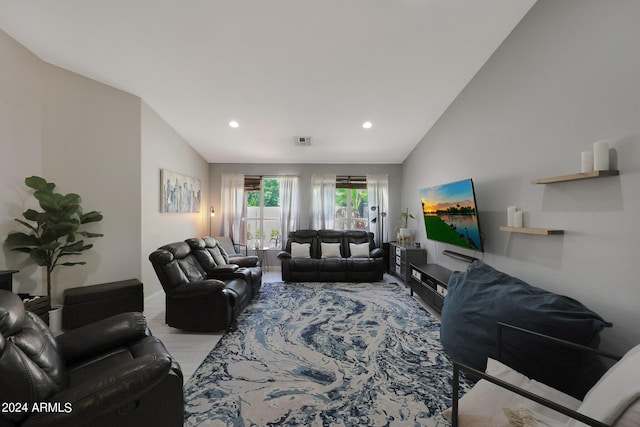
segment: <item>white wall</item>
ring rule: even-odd
[[[637,261],[640,234],[637,229],[640,209],[640,90],[640,51],[639,1],[602,2],[595,0],[539,0],[529,13],[406,160],[403,167],[402,205],[410,205],[414,214],[420,214],[419,189],[469,177],[474,179],[482,231],[485,235],[485,262],[534,285],[576,298],[615,324],[613,328],[603,332],[603,347],[622,352],[640,341],[640,323],[636,307],[640,299],[640,265]],[[622,174],[618,177],[544,185],[531,185],[530,179],[580,172],[580,152],[592,150],[592,142],[607,138],[613,147],[614,165]],[[506,224],[506,207],[514,204],[525,211],[525,225],[565,229],[565,235],[544,237],[504,233],[497,228]],[[467,265],[440,255],[443,249],[456,249],[427,240],[422,222],[418,234],[428,251],[429,260],[461,271]]]
[[[208,221],[209,167],[207,162],[172,128],[150,107],[142,102],[142,204],[141,208],[142,226],[142,278],[145,288],[145,294],[149,295],[162,289],[155,273],[148,259],[149,254],[162,245],[208,234]],[[160,173],[161,169],[166,169],[199,179],[201,183],[202,196],[200,213],[160,213]]]
[[[4,32],[0,31],[0,56],[2,64],[0,68],[0,145],[2,152],[0,159],[0,234],[2,242],[11,231],[20,231],[21,226],[13,218],[22,218],[22,213],[31,196],[25,192],[24,177],[42,173],[42,110],[41,106],[42,96],[42,62]],[[0,270],[17,269],[21,271],[14,276],[14,287],[21,292],[30,292],[38,288],[42,279],[41,274],[33,278],[36,269],[32,263],[26,261],[24,255],[9,251],[3,244],[3,255],[0,259]],[[18,281],[22,282],[19,290],[16,285]]]

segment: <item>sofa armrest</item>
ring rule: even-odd
[[[215,267],[211,273],[212,275],[221,274],[227,274],[232,273],[239,269],[240,267],[239,265],[235,264],[226,264],[222,265],[219,265]]]
[[[208,279],[200,281],[181,284],[172,289],[168,296],[172,298],[186,298],[202,297],[214,293],[222,292],[225,288],[225,285],[223,281],[215,279]]]
[[[253,267],[258,266],[259,260],[258,256],[253,255],[249,256],[235,255],[237,256],[229,255],[229,263],[237,265],[240,267]]]
[[[104,352],[109,349],[121,346],[145,337],[148,333],[146,320],[142,313],[129,312],[131,313],[122,313],[69,331],[56,338],[61,351],[62,356],[67,363],[76,360]]]
[[[383,249],[379,248],[374,248],[370,253],[370,257],[373,258],[383,258],[384,254],[384,253]]]
[[[78,426],[107,412],[111,408],[118,408],[135,400],[162,381],[170,373],[171,363],[169,356],[162,354],[148,354],[141,357],[125,362],[103,372],[91,381],[83,382],[77,386],[66,389],[48,399],[48,402],[59,403],[63,411],[32,414],[23,426]]]
[[[280,251],[277,255],[277,256],[280,260],[285,259],[290,259],[292,258],[291,253],[290,253],[286,251]]]

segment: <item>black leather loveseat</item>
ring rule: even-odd
[[[228,255],[215,239],[209,237],[190,239],[165,245],[149,255],[152,264],[166,295],[166,323],[170,326],[181,329],[196,331],[214,331],[227,329],[257,294],[261,285],[261,270],[256,256],[234,258],[232,265]]]
[[[320,281],[361,282],[382,280],[385,269],[384,254],[383,250],[375,247],[372,233],[361,230],[297,230],[289,233],[286,250],[279,253],[278,257],[281,261],[283,280],[290,282],[297,281],[301,282]]]
[[[123,313],[76,328],[55,338],[41,318],[26,310],[18,295],[0,289],[0,402],[3,406],[0,415],[0,426],[92,426],[154,426],[175,427],[182,426],[184,417],[183,378],[179,365],[170,355],[160,340],[150,335],[145,319],[141,313]]]

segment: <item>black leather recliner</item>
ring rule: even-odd
[[[31,312],[26,312],[20,297],[8,291],[0,290],[0,401],[6,406],[0,415],[0,426],[163,426],[172,427],[182,426],[184,417],[183,378],[179,365],[169,354],[160,340],[150,335],[144,316],[140,313],[124,313],[74,329],[56,338],[41,319]]]
[[[252,297],[251,285],[247,281],[247,276],[241,272],[236,274],[235,271],[240,268],[236,265],[225,265],[216,271],[206,271],[195,256],[187,242],[175,242],[161,247],[149,255],[152,264],[166,295],[166,323],[170,326],[180,329],[196,331],[217,331],[227,329],[249,303]]]
[[[218,240],[211,237],[206,237],[202,238],[192,238],[186,240],[196,258],[207,273],[208,277],[222,279],[227,278],[242,277],[251,285],[252,297],[256,297],[261,287],[262,281],[262,270],[257,256],[245,256],[238,254],[230,254],[219,244]],[[232,267],[236,264],[239,268]]]

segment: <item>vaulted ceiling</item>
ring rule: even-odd
[[[141,97],[209,162],[278,163],[401,163],[528,11],[536,0],[125,0],[0,0],[0,28],[43,60]],[[311,146],[295,146],[293,137],[311,137]],[[369,129],[362,128],[365,121],[372,123]],[[234,120],[239,127],[228,126]]]

